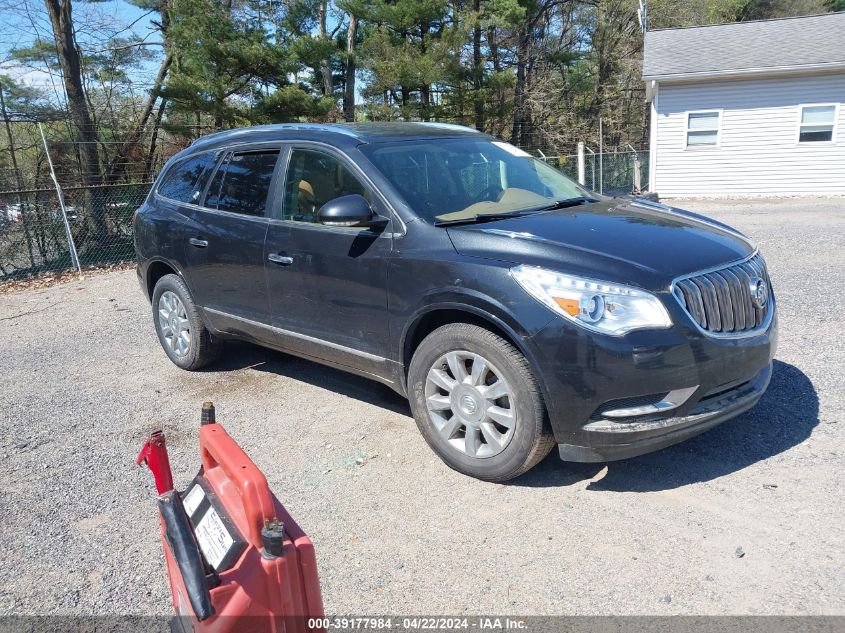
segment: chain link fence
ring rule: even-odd
[[[70,269],[73,264],[61,205],[56,190],[47,188],[22,191],[0,192],[0,280],[19,278],[46,271]],[[86,266],[128,261],[134,257],[132,226],[132,214],[143,202],[150,188],[150,183],[105,185],[91,188],[79,187],[63,188],[65,208],[69,228],[75,244],[80,264]]]
[[[649,168],[648,151],[609,152],[601,154],[586,151],[584,158],[584,184],[588,189],[612,196],[644,191],[648,188]],[[538,156],[574,180],[578,180],[578,155],[547,156],[538,151],[533,154]]]
[[[68,242],[62,208],[55,188],[43,188],[0,192],[0,281],[26,277],[40,272],[66,270],[73,267],[72,253]],[[134,257],[132,215],[148,195],[151,182],[131,184],[103,185],[89,188],[78,186],[62,187],[68,223],[81,267],[131,261]],[[648,180],[648,152],[618,152],[599,155],[587,152],[585,156],[584,177],[586,188],[609,195],[618,195],[646,188]],[[574,180],[578,179],[578,160],[576,155],[551,155],[532,148],[529,153],[539,157]]]

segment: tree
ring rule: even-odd
[[[82,183],[91,190],[101,184],[101,169],[97,133],[86,96],[82,74],[82,62],[80,53],[76,46],[71,0],[44,0],[49,16],[55,40],[56,53],[60,64],[69,113],[77,131],[82,159]],[[91,196],[92,217],[96,238],[101,242],[106,239],[108,232],[104,210],[96,197]]]
[[[320,69],[322,77],[323,95],[329,97],[333,96],[332,57],[330,48],[326,46],[326,53],[320,61]],[[318,30],[317,35],[318,39],[323,45],[332,39],[328,35],[327,28],[328,0],[319,0],[318,5]]]
[[[397,106],[402,117],[428,120],[437,114],[437,107],[432,101],[432,86],[450,77],[457,62],[456,58],[459,48],[455,39],[459,34],[451,18],[451,7],[448,0],[372,0],[366,7],[361,17],[372,25],[362,44],[362,64],[366,71],[365,96],[381,99],[382,109],[372,109],[379,116],[390,118],[394,116],[393,106]]]
[[[288,77],[297,70],[297,63],[282,42],[270,42],[270,35],[260,22],[237,5],[219,3],[213,0],[173,0],[168,39],[175,55],[172,69],[168,76],[162,95],[172,102],[172,112],[211,116],[214,129],[264,120],[289,120],[303,114],[313,115],[320,109],[318,101],[299,86],[290,84]]]
[[[358,12],[360,8],[351,3],[347,8],[347,16],[348,22],[345,43],[343,111],[344,120],[348,122],[354,122],[356,114],[355,100],[356,96],[357,45],[358,31]]]
[[[157,25],[165,52],[160,64],[156,77],[142,108],[140,115],[111,163],[108,173],[109,180],[116,181],[126,172],[127,159],[138,147],[146,130],[153,113],[156,103],[162,95],[162,90],[173,61],[174,55],[168,40],[168,29],[170,21],[170,0],[129,0],[137,6],[156,11],[161,15]],[[151,147],[153,152],[155,147],[155,141],[163,116],[165,101],[162,97],[162,102],[158,114],[154,120]]]

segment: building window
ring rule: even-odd
[[[711,111],[707,112],[692,112],[688,113],[686,140],[687,147],[713,146],[718,145],[719,138],[720,116],[720,111]]]
[[[834,137],[834,133],[837,107],[834,103],[830,105],[806,105],[801,107],[801,112],[799,132],[799,142],[831,142]]]

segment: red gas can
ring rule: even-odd
[[[162,523],[162,538],[175,611],[181,617],[176,620],[186,631],[301,632],[315,630],[308,625],[313,619],[322,617],[323,609],[313,544],[270,490],[266,478],[237,444],[215,420],[213,405],[206,402],[199,434],[202,469],[184,492],[164,491],[159,498]],[[155,435],[158,462],[164,445],[163,436]],[[162,478],[148,461],[158,481]],[[143,449],[139,461],[145,457]]]

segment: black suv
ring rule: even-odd
[[[379,380],[409,398],[418,426],[430,446],[452,468],[485,480],[508,480],[530,469],[557,444],[563,460],[596,462],[640,455],[693,436],[754,406],[769,382],[776,339],[776,312],[765,264],[752,243],[736,230],[707,218],[638,198],[609,199],[582,188],[553,168],[513,146],[467,128],[440,124],[275,125],[228,131],[204,137],[169,160],[134,220],[140,284],[152,302],[154,326],[168,358],[183,369],[197,369],[214,360],[224,339],[244,339]]]

